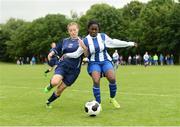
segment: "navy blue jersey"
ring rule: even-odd
[[[70,53],[75,52],[78,48],[79,46],[78,39],[65,38],[67,39],[63,39],[63,41],[59,43],[58,43],[57,47],[53,49],[54,52],[59,55],[62,55],[66,53]],[[82,61],[82,54],[80,57],[76,58],[65,58],[59,62],[62,63],[62,62],[68,65],[69,68],[76,69],[80,69],[80,68]]]

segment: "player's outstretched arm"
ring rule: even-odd
[[[117,48],[124,47],[135,46],[138,45],[134,42],[129,42],[123,41],[116,39],[108,39],[105,43],[108,48]]]
[[[77,58],[83,54],[83,48],[79,46],[79,47],[75,52],[69,53],[65,53],[63,56],[63,58]]]

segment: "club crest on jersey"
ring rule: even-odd
[[[68,48],[72,48],[73,46],[72,42],[71,44],[68,44]]]

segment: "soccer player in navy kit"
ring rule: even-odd
[[[51,103],[58,98],[67,87],[72,85],[74,83],[78,76],[80,72],[80,69],[82,61],[82,58],[83,52],[86,56],[87,54],[87,49],[82,40],[78,37],[78,33],[79,29],[78,24],[74,22],[71,22],[67,27],[70,37],[68,38],[63,39],[63,41],[57,45],[57,47],[52,50],[48,55],[48,60],[51,61],[52,56],[56,54],[61,54],[63,55],[62,56],[55,69],[55,72],[51,80],[49,85],[46,87],[45,88],[45,92],[49,92],[53,87],[57,86],[57,90],[50,96],[46,103],[47,107],[51,107]],[[77,57],[75,58],[69,58],[63,54],[70,53],[71,53],[77,50],[80,51]]]
[[[59,56],[58,55],[54,55],[51,59],[51,61],[48,61],[48,65],[52,68],[47,69],[44,73],[45,73],[45,76],[47,76],[47,73],[51,72],[55,67],[56,69],[57,64],[59,60]],[[50,52],[53,51],[54,48],[56,48],[56,44],[57,43],[53,42],[52,41],[51,46]]]

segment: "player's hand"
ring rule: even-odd
[[[83,41],[83,40],[78,37],[78,41],[80,46],[84,49],[86,49],[86,47]]]
[[[63,55],[58,59],[61,61],[65,59],[66,58],[68,57],[64,54],[65,55]]]

